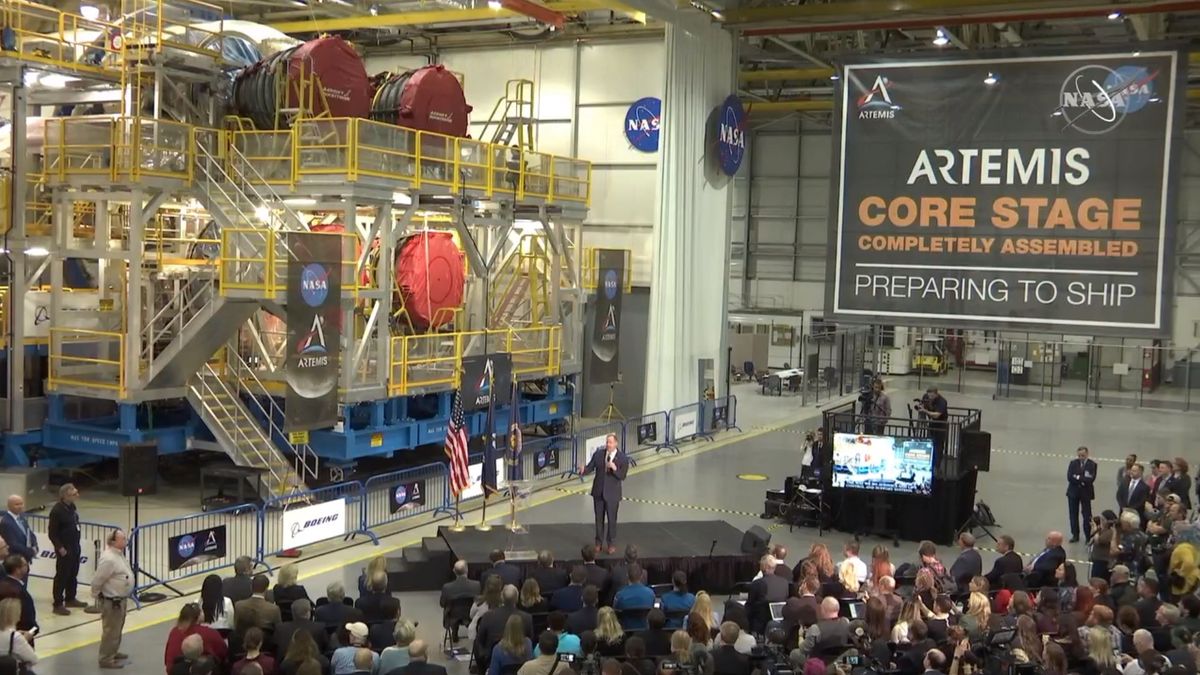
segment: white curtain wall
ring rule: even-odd
[[[666,32],[666,73],[658,179],[659,183],[650,310],[645,409],[654,412],[698,401],[700,390],[698,359],[712,358],[719,392],[723,381],[731,181],[716,170],[715,147],[709,147],[709,115],[735,89],[732,36],[717,25],[690,21],[686,29],[669,23]]]

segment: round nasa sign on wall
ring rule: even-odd
[[[629,143],[635,148],[640,151],[649,153],[658,151],[661,125],[661,112],[662,104],[660,99],[652,97],[645,97],[634,102],[627,111],[624,122],[624,132]]]
[[[718,163],[722,172],[730,177],[737,173],[745,154],[746,142],[745,128],[746,116],[742,103],[736,95],[731,95],[717,108],[716,119],[716,139]]]

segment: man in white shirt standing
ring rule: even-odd
[[[866,582],[868,574],[868,569],[866,563],[859,558],[860,546],[858,540],[850,540],[844,547],[845,561],[850,564],[853,568],[860,585]]]
[[[125,556],[127,536],[122,530],[116,529],[108,536],[106,550],[100,554],[92,580],[91,592],[101,610],[101,636],[99,648],[99,666],[103,669],[122,669],[129,657],[119,652],[126,615],[126,605],[134,585],[133,572]]]

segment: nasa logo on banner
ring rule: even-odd
[[[740,167],[745,154],[746,144],[746,137],[745,133],[746,117],[742,103],[736,95],[731,95],[717,108],[716,119],[716,145],[718,165],[723,173],[728,176],[734,176]]]
[[[287,355],[284,367],[284,377],[286,382],[284,430],[288,432],[327,428],[335,425],[338,418],[337,386],[340,369],[341,332],[340,328],[342,239],[334,235],[305,232],[290,232],[286,241],[289,251],[286,294],[287,312]]]
[[[639,445],[657,442],[657,422],[647,422],[637,426],[637,440]]]
[[[534,471],[535,475],[540,474],[546,470],[557,470],[559,467],[559,459],[558,450],[553,448],[536,451],[534,455]]]
[[[395,486],[390,492],[389,498],[390,504],[390,512],[394,514],[403,509],[414,509],[425,505],[426,486],[424,480],[403,483]]]
[[[624,131],[627,139],[634,148],[642,152],[650,153],[658,151],[661,128],[661,100],[653,97],[645,97],[634,102],[627,111],[624,122]]]
[[[591,382],[598,384],[619,382],[619,353],[621,316],[625,275],[625,251],[601,249],[596,252],[597,266],[597,292],[593,318],[593,327],[590,347],[591,355],[588,377]]]
[[[226,526],[222,525],[217,527],[183,534],[168,538],[168,557],[169,569],[173,571],[186,567],[219,560],[227,556],[227,543]]]

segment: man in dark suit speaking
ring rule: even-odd
[[[610,555],[615,553],[616,526],[618,509],[622,494],[622,483],[626,478],[629,466],[628,456],[619,448],[616,434],[607,434],[605,448],[596,450],[586,465],[581,465],[578,469],[581,476],[594,472],[595,476],[591,490],[595,512],[595,540],[598,549],[602,546],[602,542],[607,544],[607,551]]]
[[[1081,445],[1077,450],[1077,459],[1070,463],[1067,473],[1068,484],[1066,493],[1068,504],[1072,544],[1080,540],[1080,515],[1082,511],[1084,540],[1090,539],[1092,514],[1091,504],[1094,499],[1094,484],[1097,474],[1097,463],[1089,459],[1089,449]]]

